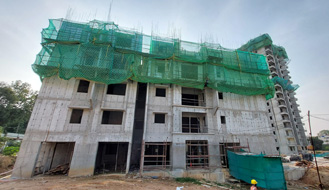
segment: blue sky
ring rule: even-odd
[[[312,1],[294,0],[287,1],[283,0],[234,0],[230,1],[214,0],[176,0],[141,0],[137,1],[129,0],[113,0],[110,19],[120,26],[142,30],[146,34],[156,33],[166,36],[174,32],[184,40],[196,42],[200,42],[201,39],[218,43],[227,48],[237,48],[252,38],[264,33],[269,33],[275,44],[284,46],[290,59],[289,68],[293,83],[300,84],[300,88],[296,91],[299,105],[300,103],[303,117],[310,109],[312,114],[329,114],[329,68],[327,55],[329,54],[329,1],[323,0]],[[41,30],[48,26],[48,19],[55,18],[65,18],[69,9],[72,9],[70,19],[84,22],[95,19],[104,20],[108,19],[109,6],[111,1],[81,0],[58,0],[54,1],[46,0],[36,0],[32,1],[18,0],[7,1],[3,0],[0,3],[0,34],[1,38],[0,49],[0,81],[10,82],[18,79],[32,84],[33,89],[39,90],[41,83],[37,75],[33,73],[31,67],[37,54],[41,49]],[[313,135],[324,128],[329,131],[329,115],[315,115],[328,120],[328,121],[312,118]],[[305,128],[309,129],[306,122]],[[307,117],[302,120],[306,121]]]

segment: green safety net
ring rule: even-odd
[[[284,174],[284,170],[282,164],[281,157],[267,157],[263,155],[259,155],[237,154],[230,151],[227,151],[228,161],[230,174],[237,179],[250,183],[253,178],[257,181],[257,186],[268,189],[275,190],[287,190]]]
[[[277,76],[271,79],[272,80],[274,84],[278,84],[285,90],[292,92],[298,89],[299,87],[299,85],[298,84],[294,85],[289,83],[289,81],[280,77]]]
[[[252,52],[261,48],[262,47],[271,46],[273,53],[273,54],[279,56],[277,57],[282,57],[286,59],[288,59],[288,56],[284,48],[281,46],[274,45],[272,40],[270,36],[268,34],[264,34],[250,40],[245,44],[241,46],[238,50]]]
[[[206,86],[221,92],[229,92],[244,95],[257,95],[264,94],[268,100],[274,96],[274,84],[269,78],[269,70],[264,56],[244,51],[225,49],[218,44],[185,42],[179,39],[145,35],[135,31],[120,28],[112,22],[104,22],[95,20],[87,23],[79,23],[61,19],[50,19],[48,28],[42,30],[42,49],[32,67],[41,79],[55,75],[67,80],[73,77],[82,78],[93,81],[109,84],[120,83],[129,79],[140,82],[149,83],[156,83],[177,84],[182,86],[202,89]]]

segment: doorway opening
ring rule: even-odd
[[[74,150],[75,142],[42,142],[41,145],[34,170],[34,175],[42,174],[57,175],[63,175],[68,174]]]
[[[125,173],[126,171],[127,158],[128,150],[128,142],[99,142],[98,150],[97,152],[95,169],[94,173],[96,174],[113,173]]]

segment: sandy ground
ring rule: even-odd
[[[313,159],[313,166],[309,168],[307,168],[307,170],[305,174],[300,180],[294,181],[287,181],[287,185],[288,189],[319,189],[318,186],[319,184],[319,180],[317,172],[315,165],[315,161]],[[322,184],[325,186],[325,189],[329,189],[329,159],[325,159],[321,157],[318,157],[317,160],[319,168],[319,171],[321,179]],[[292,162],[288,163],[284,163],[284,165],[288,165],[293,168],[296,162]]]

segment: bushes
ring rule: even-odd
[[[18,152],[20,147],[19,147],[9,146],[11,147],[6,147],[3,151],[3,155],[14,156],[15,156],[17,152]]]
[[[4,155],[11,156],[16,156],[16,155],[20,148],[21,142],[20,142],[13,140],[9,140],[8,142],[7,140],[6,147],[2,150],[2,154]]]
[[[322,145],[322,150],[324,150],[329,151],[329,144],[325,144],[327,145]]]

